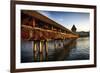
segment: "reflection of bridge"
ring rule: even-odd
[[[39,42],[40,46],[39,44],[40,48],[40,52],[42,52],[43,48],[43,42],[45,46],[46,53],[48,52],[47,48],[47,44],[48,40],[62,40],[62,43],[64,39],[67,39],[78,38],[78,35],[69,30],[61,25],[52,20],[45,16],[35,11],[27,10],[22,10],[21,13],[21,36],[22,40],[29,41],[34,41],[34,45],[33,48],[35,53],[36,49],[37,46],[36,43],[38,40],[40,43]]]

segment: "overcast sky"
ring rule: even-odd
[[[76,12],[60,12],[56,11],[58,12],[54,11],[37,11],[44,15],[55,21],[60,24],[64,26],[69,29],[71,29],[71,28],[73,25],[73,23],[76,27],[78,32],[79,31],[89,31],[89,24],[90,26],[89,15],[90,17],[89,13],[85,13],[81,12],[82,13]]]

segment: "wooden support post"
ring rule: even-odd
[[[27,40],[30,40],[33,36],[33,32],[34,31],[30,30],[29,35],[29,39]]]
[[[39,53],[40,57],[40,61],[43,61],[43,40],[40,40],[39,45],[39,49],[40,55]]]
[[[36,42],[35,40],[34,42],[34,52],[36,52],[37,51]]]
[[[58,48],[59,41],[57,39],[56,48],[57,50]]]
[[[44,54],[40,53],[40,57],[39,60],[40,62],[43,61],[43,55]]]
[[[32,26],[35,27],[35,19],[33,18],[32,22]]]
[[[48,39],[46,42],[46,55],[48,52]]]
[[[54,48],[56,51],[56,40],[54,40]]]
[[[60,40],[59,43],[60,41],[59,48],[63,47],[62,46],[62,40],[60,38]]]
[[[45,49],[46,61],[48,58],[48,40],[45,40],[44,44],[45,42]]]
[[[46,57],[48,54],[48,40],[45,40],[45,47]]]
[[[65,39],[63,39],[63,48],[65,44]]]
[[[44,52],[43,51],[43,41],[40,40],[39,45],[40,53]]]
[[[39,51],[41,54],[42,50],[42,43],[40,39],[39,44]]]
[[[37,53],[36,55],[37,51],[36,42],[35,40],[33,43],[33,53],[34,61],[36,61],[37,57]]]

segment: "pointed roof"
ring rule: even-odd
[[[77,29],[74,24],[71,29],[72,30],[76,30]]]

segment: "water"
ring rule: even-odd
[[[68,58],[67,56],[66,60],[82,60],[89,59],[89,38],[87,37],[85,38],[80,38],[76,40],[76,46],[72,48],[70,52]]]
[[[63,41],[62,40],[50,41],[48,43],[48,52],[46,56],[45,52],[45,48],[43,51],[43,52],[41,55],[39,52],[39,42],[37,42],[37,52],[34,53],[36,53],[36,57],[34,54],[32,46],[34,46],[33,43],[35,42],[29,41],[22,41],[21,44],[21,62],[25,63],[26,62],[33,62],[48,61],[62,61],[66,60],[64,61],[71,60],[88,60],[89,58],[89,37],[81,37],[83,38],[73,39],[75,40],[71,39],[67,39]],[[53,44],[56,43],[56,45]],[[43,47],[44,49],[44,45]]]

